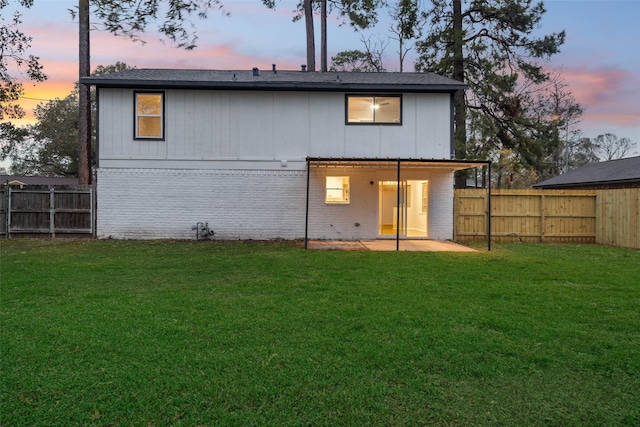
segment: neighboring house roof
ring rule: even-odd
[[[66,178],[54,177],[32,176],[6,175],[0,175],[0,186],[9,185],[17,186],[40,185],[50,186],[51,185],[78,185],[79,182],[78,178]]]
[[[169,69],[130,69],[108,74],[81,78],[81,83],[103,87],[213,89],[226,90],[322,91],[387,92],[453,92],[468,87],[464,83],[432,73],[406,73],[390,72],[378,73],[356,72],[316,72],[268,70],[256,73],[251,70],[191,70]]]
[[[640,184],[640,156],[588,164],[566,173],[534,185],[535,188],[564,188],[568,187],[607,186],[620,186],[625,185]]]

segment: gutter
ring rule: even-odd
[[[348,83],[324,82],[242,82],[238,81],[220,82],[211,81],[207,82],[199,81],[151,80],[122,80],[90,78],[80,78],[80,83],[91,85],[101,88],[138,88],[161,89],[185,89],[208,90],[242,90],[265,91],[312,91],[335,92],[419,93],[453,93],[467,86],[439,85],[405,85]]]

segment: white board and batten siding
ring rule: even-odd
[[[165,90],[165,137],[163,141],[133,140],[134,110],[133,89],[100,89],[99,141],[100,167],[143,167],[213,169],[227,168],[238,169],[238,160],[272,162],[271,167],[279,169],[281,159],[293,162],[289,167],[303,169],[305,157],[427,158],[432,159],[444,159],[450,157],[450,94],[403,94],[403,125],[345,125],[345,93]]]

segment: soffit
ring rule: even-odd
[[[399,162],[402,170],[417,170],[436,169],[450,171],[464,170],[489,165],[489,161],[446,160],[436,159],[356,159],[334,158],[307,158],[310,168],[368,168],[396,170]]]

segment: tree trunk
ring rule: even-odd
[[[463,29],[462,0],[453,0],[453,79],[461,82],[465,82],[464,71],[463,40],[464,34]],[[455,131],[454,135],[455,147],[455,159],[467,159],[466,144],[466,103],[463,90],[458,90],[454,96],[454,117]],[[456,188],[466,188],[466,173],[463,172],[456,174]]]
[[[403,52],[403,39],[402,35],[400,35],[398,36],[399,42],[399,72],[402,73],[403,71],[403,61],[404,57]]]
[[[315,45],[314,32],[313,13],[313,9],[312,0],[304,0],[303,7],[304,5],[305,25],[306,31],[307,53],[307,71],[315,71]]]
[[[79,183],[85,185],[91,184],[92,178],[91,163],[91,117],[90,94],[90,85],[79,84],[79,131],[78,152],[79,156],[78,173]],[[90,76],[89,10],[89,0],[79,0],[79,78]]]
[[[327,0],[321,0],[321,72],[328,72],[327,47]]]

